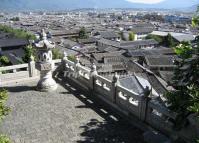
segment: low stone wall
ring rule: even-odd
[[[117,84],[117,80],[113,81],[107,79],[97,74],[96,71],[92,71],[82,66],[78,63],[73,63],[65,58],[64,62],[65,66],[65,74],[63,74],[75,82],[78,86],[80,86],[91,93],[91,94],[96,95],[100,98],[104,100],[108,103],[117,105],[123,112],[128,114],[130,113],[135,116],[141,120],[144,120],[145,116],[145,112],[146,104],[147,99],[142,95],[138,95],[138,94],[123,87]]]
[[[33,79],[39,78],[40,74],[39,72],[35,67],[35,62],[33,61],[29,62],[31,63],[15,65],[12,66],[0,67],[0,87],[7,86],[5,85],[13,84],[17,83],[21,81],[22,82]],[[60,59],[52,61],[55,63],[54,70],[61,64],[61,60]]]
[[[172,112],[167,108],[165,106],[161,105],[158,99],[151,99],[143,95],[139,95],[136,93],[123,87],[117,83],[118,78],[113,76],[113,80],[109,80],[97,74],[97,72],[82,66],[78,63],[74,63],[65,58],[63,61],[65,74],[63,75],[73,81],[77,86],[81,87],[89,92],[93,96],[97,96],[107,103],[121,112],[128,116],[132,116],[155,129],[165,134],[174,140],[180,138],[187,142],[193,142],[193,139],[199,137],[199,129],[196,122],[190,121],[188,126],[180,130],[174,130],[174,125],[177,117],[176,113]],[[190,119],[196,119],[194,116]]]

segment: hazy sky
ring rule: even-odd
[[[3,10],[10,9],[15,9],[19,10],[28,9],[47,9],[54,10],[52,9],[59,10],[57,9],[76,8],[177,8],[190,7],[194,5],[199,4],[199,0],[0,0],[0,9],[5,9]]]

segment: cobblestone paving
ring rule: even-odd
[[[8,135],[14,143],[84,143],[89,143],[93,142],[100,143],[142,143],[142,132],[138,129],[134,127],[127,122],[123,119],[110,111],[95,101],[95,99],[90,99],[85,96],[79,91],[67,85],[63,87],[60,84],[57,91],[52,93],[42,93],[34,90],[35,83],[28,83],[30,84],[19,85],[15,87],[8,87],[9,93],[9,98],[7,104],[12,110],[10,114],[6,117],[1,126],[0,129],[1,132]]]

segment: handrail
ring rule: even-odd
[[[106,85],[111,86],[112,81],[108,79],[105,78],[105,77],[98,75],[96,75],[95,79],[98,80],[103,83],[108,84]]]
[[[137,99],[140,99],[141,97],[141,96],[133,91],[130,90],[120,85],[117,85],[117,89],[118,91],[128,95],[128,96],[133,97]]]
[[[28,68],[28,64],[21,64],[17,65],[9,66],[4,67],[0,67],[0,71],[3,71],[12,70],[24,68]]]
[[[61,63],[62,60],[60,59],[56,59],[52,61],[56,64],[57,63]]]

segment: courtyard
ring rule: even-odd
[[[27,83],[21,83],[14,86],[6,87],[9,92],[9,97],[7,104],[11,109],[10,113],[4,120],[1,125],[0,130],[3,133],[9,136],[14,143],[92,143],[90,142],[99,143],[143,143],[143,131],[135,127],[122,117],[115,112],[101,101],[94,97],[88,96],[88,94],[71,86],[71,85],[65,82],[58,84],[58,88],[55,92],[47,93],[43,92],[39,92],[35,90],[36,82],[32,81]]]

